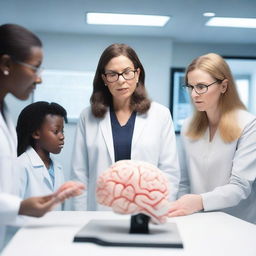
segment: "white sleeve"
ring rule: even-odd
[[[85,191],[80,195],[72,199],[72,209],[75,210],[81,211],[82,210],[86,210],[87,208],[87,194],[88,184],[88,158],[86,140],[85,120],[85,116],[83,111],[80,117],[77,127],[74,144],[73,153],[72,163],[71,178],[73,180],[82,182],[86,187]]]
[[[184,195],[190,193],[190,185],[188,172],[187,165],[187,156],[185,148],[185,144],[183,131],[182,130],[180,137],[179,154],[179,159],[181,174],[180,182],[179,187],[178,198],[179,198]]]
[[[216,210],[224,208],[236,206],[242,199],[246,199],[251,193],[252,185],[256,178],[256,119],[245,127],[243,132],[237,143],[237,148],[234,156],[233,161],[232,171],[229,183],[223,186],[216,187],[213,191],[202,194],[204,210],[207,211]]]
[[[19,156],[16,161],[16,175],[17,185],[16,192],[18,196],[24,199],[26,194],[27,185],[28,181],[28,177],[27,172],[25,165],[23,156]]]
[[[170,193],[169,200],[172,201],[177,199],[177,195],[180,177],[180,171],[178,159],[175,134],[172,120],[171,115],[169,111],[165,111],[167,113],[165,118],[166,122],[164,124],[163,122],[161,137],[160,136],[161,144],[161,148],[158,167],[161,170],[166,174],[170,182]]]
[[[20,206],[21,200],[20,198],[13,195],[8,194],[4,193],[0,193],[0,224],[3,225],[11,224],[15,219],[17,217]]]

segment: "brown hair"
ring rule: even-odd
[[[125,44],[112,44],[104,50],[99,60],[98,64],[94,78],[93,85],[93,92],[90,99],[91,107],[93,115],[100,118],[104,116],[107,111],[107,109],[112,103],[112,96],[108,88],[104,84],[102,77],[105,71],[105,67],[112,58],[120,56],[125,56],[129,58],[133,63],[135,69],[140,68],[140,73],[139,80],[136,88],[131,98],[131,109],[141,114],[147,112],[150,107],[151,102],[148,98],[144,83],[145,81],[145,72],[143,67],[135,51],[129,46]]]
[[[188,83],[188,73],[196,69],[202,70],[208,73],[217,80],[222,81],[227,78],[228,84],[226,92],[220,97],[219,106],[220,106],[221,116],[219,124],[219,128],[220,134],[223,140],[228,143],[231,142],[240,137],[242,131],[238,124],[237,115],[237,109],[246,109],[239,97],[233,77],[230,69],[228,65],[225,61],[220,55],[214,53],[210,53],[199,57],[193,60],[187,68],[185,76],[186,83]],[[187,130],[186,135],[192,139],[197,139],[201,137],[205,132],[208,126],[208,119],[206,113],[195,109],[194,114]]]

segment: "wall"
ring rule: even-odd
[[[201,55],[206,54],[211,52],[219,54],[223,56],[243,56],[256,57],[256,44],[212,44],[192,43],[173,43],[173,57],[172,64],[173,62],[173,67],[185,67],[195,58]]]

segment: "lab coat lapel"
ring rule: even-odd
[[[32,165],[35,170],[36,171],[40,171],[42,174],[43,179],[43,183],[44,183],[53,191],[54,188],[53,187],[52,181],[48,170],[47,169],[42,160],[36,152],[31,146],[27,151],[27,153],[30,159]]]
[[[110,114],[109,110],[108,110],[105,116],[100,122],[100,128],[104,138],[106,144],[108,149],[111,160],[114,164],[115,161],[114,156],[114,150],[113,141],[112,130],[111,125]]]
[[[148,114],[141,114],[143,115],[137,114],[136,116],[134,128],[133,134],[132,145],[132,149],[135,146],[138,141],[138,140],[140,137],[142,132],[145,127],[146,123],[146,115]]]

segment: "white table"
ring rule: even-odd
[[[42,218],[31,218],[29,225],[20,229],[2,253],[2,256],[14,256],[18,255],[33,256],[67,256],[127,256],[173,256],[171,255],[195,256],[256,256],[256,225],[251,224],[221,212],[203,213],[199,213],[188,216],[169,219],[169,221],[177,223],[184,245],[184,249],[158,248],[141,248],[119,247],[105,247],[89,243],[74,243],[73,240],[75,234],[91,219],[119,219],[130,218],[127,216],[117,215],[111,212],[79,212],[67,211],[59,212],[55,211],[47,214]]]

